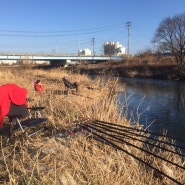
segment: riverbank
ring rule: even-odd
[[[125,107],[115,102],[115,95],[118,79],[110,79],[100,89],[101,79],[92,80],[86,75],[75,74],[71,72],[62,71],[63,68],[51,69],[45,70],[41,69],[23,68],[26,66],[14,67],[2,68],[0,72],[0,84],[11,83],[15,83],[28,90],[28,98],[33,99],[29,103],[29,107],[38,106],[44,106],[43,117],[48,118],[47,127],[51,128],[53,133],[43,132],[30,138],[28,143],[23,137],[21,133],[15,132],[8,142],[6,136],[0,137],[1,146],[0,149],[0,184],[70,184],[74,185],[83,184],[115,184],[115,178],[118,185],[137,184],[160,185],[161,183],[168,184],[173,183],[164,176],[152,169],[148,168],[147,164],[156,167],[159,172],[161,171],[166,174],[173,173],[173,177],[181,182],[185,182],[183,169],[178,169],[172,165],[167,166],[165,161],[157,159],[143,151],[143,143],[146,143],[146,138],[141,140],[142,136],[146,136],[149,134],[140,134],[138,139],[132,134],[125,135],[117,140],[118,149],[108,143],[101,136],[98,141],[90,132],[87,136],[82,134],[72,135],[68,135],[68,137],[61,137],[62,133],[70,130],[78,126],[77,121],[81,121],[84,125],[84,119],[99,120],[99,125],[106,123],[120,124],[119,133],[121,128],[131,127],[130,121],[121,115],[118,110],[118,106]],[[65,88],[61,78],[66,75],[71,83],[75,81],[80,85],[77,95],[71,92],[67,95],[64,93]],[[37,79],[41,80],[47,90],[43,96],[38,96],[34,93],[32,81]],[[168,159],[174,163],[178,163],[180,156],[173,153],[169,153],[160,149],[158,155]],[[98,130],[102,127],[93,127],[92,131]],[[154,153],[155,147],[149,150]],[[171,145],[170,147],[174,151],[176,150]],[[111,137],[113,142],[116,138]],[[126,129],[122,130],[125,134]],[[92,121],[89,127],[93,125]],[[99,135],[104,132],[98,132]],[[2,126],[6,126],[7,122]],[[123,142],[120,142],[122,137]]]
[[[133,62],[129,60],[125,61],[111,61],[94,64],[90,64],[82,65],[67,67],[66,70],[72,71],[75,73],[85,74],[94,75],[108,75],[121,77],[134,78],[144,78],[153,79],[172,80],[180,80],[184,81],[185,79],[185,71],[178,69],[178,68],[175,63],[170,61],[169,63],[152,63],[146,62],[144,59],[143,62]]]

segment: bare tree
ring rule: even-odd
[[[182,14],[178,15],[177,15],[171,18],[169,17],[163,20],[160,24],[155,33],[154,37],[152,41],[153,42],[158,44],[158,49],[162,52],[166,52],[170,53],[174,55],[177,63],[178,68],[182,68],[184,64],[185,52],[185,13]]]

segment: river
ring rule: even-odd
[[[138,113],[142,115],[139,116],[139,122],[150,130],[150,131],[159,133],[164,130],[167,130],[167,135],[185,140],[185,82],[179,81],[173,81],[144,79],[130,78],[132,79],[122,78],[119,80],[121,81],[120,86],[124,86],[122,87],[126,90],[118,93],[118,99],[121,105],[128,105],[128,107],[122,109],[122,113],[124,116],[127,110],[128,112],[127,117],[133,121],[138,119]]]

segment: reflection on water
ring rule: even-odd
[[[126,79],[122,78],[121,82],[126,88],[125,93],[119,93],[118,97],[119,101],[124,104],[126,103],[125,99],[127,99],[129,113],[128,117],[132,117],[133,121],[138,119],[137,112],[142,113],[139,120],[141,124],[143,124],[146,126],[150,125],[150,131],[159,132],[164,129],[168,131],[168,135],[175,137],[182,138],[180,139],[185,139],[185,82],[173,81],[154,80],[142,79]],[[124,109],[122,113],[125,113]]]

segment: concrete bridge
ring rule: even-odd
[[[101,55],[97,56],[77,55],[55,55],[47,55],[43,54],[39,55],[27,55],[9,54],[3,54],[5,55],[0,54],[0,63],[18,63],[16,62],[21,61],[24,63],[37,63],[48,62],[52,65],[59,65],[63,66],[72,64],[73,65],[83,63],[92,63],[104,61],[113,60],[122,60],[125,58],[122,56],[109,56]]]
[[[76,55],[0,55],[0,60],[32,60],[43,61],[60,60],[74,60],[81,61],[79,60],[95,61],[99,61],[116,60],[122,60],[125,58],[122,56],[107,56],[103,55],[99,56],[92,56],[80,55],[82,56]]]

